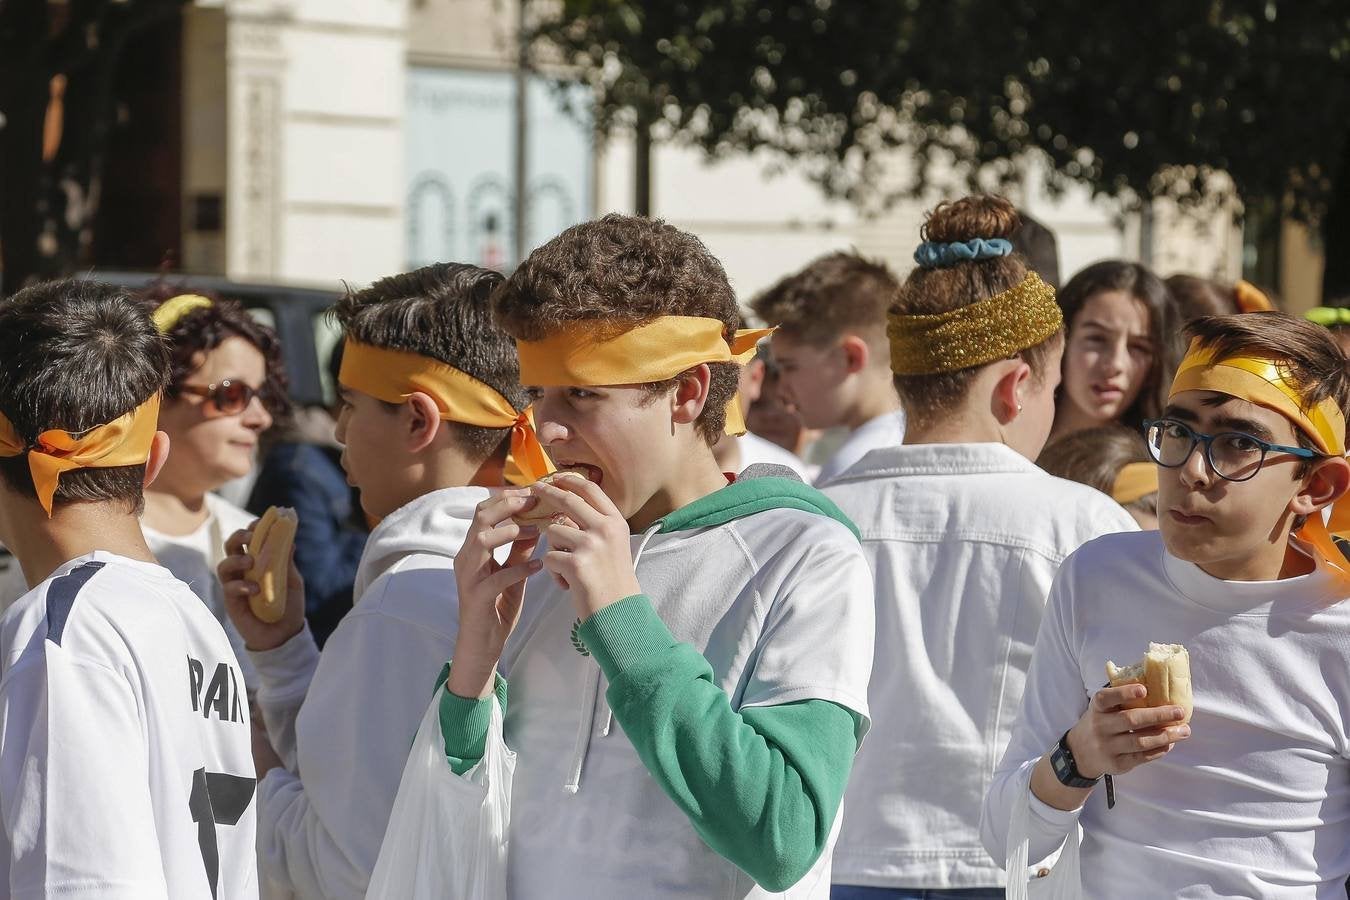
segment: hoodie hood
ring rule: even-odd
[[[401,562],[414,555],[431,555],[453,558],[463,544],[477,506],[491,495],[488,489],[479,487],[455,487],[438,490],[421,496],[399,508],[382,520],[369,536],[356,575],[353,591],[354,602],[358,602],[373,582]]]
[[[668,514],[657,522],[660,534],[711,527],[773,509],[796,509],[833,519],[848,528],[855,538],[861,538],[856,526],[843,511],[822,493],[798,480],[780,476],[747,477],[743,474],[737,481]]]

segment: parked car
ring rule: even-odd
[[[331,405],[335,397],[335,386],[331,384],[326,368],[327,358],[340,334],[338,327],[324,314],[341,295],[334,291],[259,283],[238,282],[215,276],[113,271],[94,269],[80,276],[139,290],[161,280],[182,289],[183,293],[204,292],[239,301],[258,319],[276,330],[280,339],[292,400],[297,406]]]

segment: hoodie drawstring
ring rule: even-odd
[[[582,690],[582,704],[579,728],[575,745],[572,764],[569,768],[569,778],[563,789],[570,794],[577,794],[581,785],[581,778],[594,727],[596,706],[602,695],[600,690],[601,673],[597,663],[587,666],[586,678]],[[661,524],[659,520],[645,531],[634,558],[634,571],[651,539],[659,532]],[[608,737],[612,728],[613,714],[608,702],[604,700],[604,716],[601,737]]]

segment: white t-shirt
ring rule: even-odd
[[[703,842],[683,811],[663,792],[613,718],[604,697],[607,684],[595,660],[576,651],[572,633],[577,614],[572,600],[545,571],[529,581],[521,617],[499,665],[509,684],[504,740],[518,754],[513,784],[508,866],[512,900],[584,900],[627,897],[660,900],[697,897],[736,900],[774,896]],[[872,584],[856,538],[839,522],[795,509],[773,509],[713,527],[654,535],[635,562],[638,581],[676,640],[689,643],[706,657],[733,710],[823,698],[864,716],[873,642]],[[830,854],[841,821],[838,815],[828,845],[810,872],[782,897],[823,900],[829,895]],[[633,536],[635,551],[644,537]]]
[[[147,543],[158,561],[197,595],[224,628],[237,657],[247,685],[256,689],[257,677],[243,640],[226,613],[223,590],[215,569],[224,557],[224,541],[236,531],[248,527],[256,517],[215,494],[207,493],[205,500],[208,516],[200,527],[188,535],[168,535],[151,528],[142,519],[142,527]]]
[[[898,409],[877,416],[850,432],[839,447],[821,466],[815,480],[816,487],[823,486],[850,468],[872,450],[900,446],[904,439],[906,420],[903,410]]]
[[[1054,585],[1034,654],[1021,712],[986,799],[982,835],[989,853],[1004,860],[1008,825],[1016,793],[1028,790],[1030,770],[1087,708],[1090,697],[1106,683],[1105,662],[1132,663],[1142,656],[1150,641],[1184,644],[1189,650],[1195,706],[1190,738],[1175,745],[1169,754],[1115,779],[1116,808],[1107,810],[1104,787],[1095,788],[1081,811],[1063,812],[1031,798],[1030,860],[1046,856],[1081,820],[1083,894],[1096,900],[1136,900],[1140,897],[1343,899],[1350,866],[1350,602],[1350,587],[1322,566],[1310,575],[1271,582],[1225,582],[1165,552],[1159,532],[1107,536],[1089,544],[1065,562]]]
[[[220,626],[186,587],[162,567],[97,551],[68,562],[20,600],[0,620],[0,811],[5,829],[0,839],[0,881],[15,900],[54,896],[127,900],[243,900],[257,897],[254,785],[248,706],[236,660]]]
[[[1133,519],[1111,498],[1088,487],[1053,477],[1001,443],[911,445],[874,450],[824,490],[857,523],[876,583],[877,644],[869,692],[876,723],[855,764],[844,803],[844,826],[833,863],[835,884],[933,889],[987,887],[1002,884],[1002,870],[980,845],[979,820],[984,792],[1010,735],[1045,602],[1058,567],[1074,549],[1107,532],[1137,530]]]

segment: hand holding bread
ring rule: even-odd
[[[1123,705],[1125,709],[1179,706],[1186,712],[1182,722],[1189,723],[1193,712],[1193,705],[1189,655],[1185,647],[1179,644],[1150,643],[1149,649],[1142,660],[1130,666],[1120,667],[1111,661],[1106,662],[1106,671],[1111,687],[1118,687],[1131,684],[1143,684],[1148,692],[1144,697],[1134,699]]]
[[[227,614],[250,650],[269,650],[278,647],[303,629],[305,607],[303,582],[293,562],[293,546],[298,521],[293,510],[272,508],[248,528],[235,532],[225,542],[225,557],[216,568],[222,585]]]

